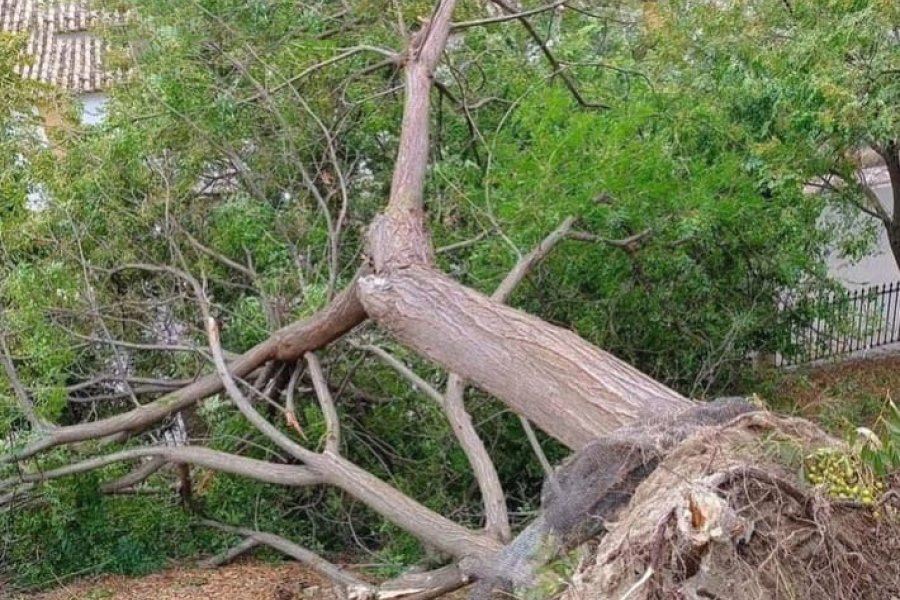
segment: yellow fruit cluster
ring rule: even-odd
[[[884,485],[874,473],[857,457],[833,448],[821,448],[804,458],[803,465],[804,474],[807,481],[814,485],[821,487],[828,496],[841,500],[856,501],[866,506],[872,506],[884,489]]]

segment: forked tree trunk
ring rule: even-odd
[[[430,22],[411,40],[405,70],[406,100],[390,199],[384,214],[373,221],[368,240],[375,273],[361,279],[358,294],[370,318],[410,348],[496,396],[513,410],[529,418],[540,428],[572,448],[579,448],[599,435],[650,413],[659,414],[689,407],[688,400],[634,368],[596,348],[573,333],[506,306],[465,287],[432,268],[432,247],[425,223],[423,205],[429,146],[429,107],[432,75],[441,57],[450,29],[455,0],[440,1]]]

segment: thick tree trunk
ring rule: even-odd
[[[601,434],[650,414],[657,415],[690,407],[690,401],[615,357],[591,345],[572,332],[549,324],[535,317],[496,302],[455,282],[447,276],[426,267],[413,266],[382,276],[370,276],[360,279],[359,296],[370,317],[404,344],[499,398],[514,411],[527,417],[545,431],[571,448],[580,448]]]
[[[428,160],[431,79],[445,45],[456,0],[440,0],[430,21],[414,36],[407,51],[405,70],[406,97],[399,146],[388,207],[373,223],[367,238],[375,274],[360,279],[358,295],[368,315],[405,345],[501,399],[511,409],[533,421],[539,427],[572,448],[580,448],[603,433],[648,414],[660,414],[691,406],[688,400],[630,366],[584,341],[573,333],[503,305],[461,285],[431,268],[432,249],[424,219],[424,191]]]
[[[887,168],[889,174],[892,194],[892,213],[890,221],[884,223],[888,237],[890,247],[896,263],[900,267],[900,217],[900,172],[900,147],[894,142],[888,144],[883,155]]]

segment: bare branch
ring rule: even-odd
[[[127,474],[115,480],[102,484],[100,488],[103,493],[116,493],[134,486],[144,481],[167,464],[167,459],[160,457],[154,457],[140,465],[135,469]]]
[[[216,323],[209,315],[205,302],[200,302],[207,319],[207,328],[211,352],[218,372],[229,395],[242,414],[262,433],[282,449],[297,458],[322,475],[326,482],[341,488],[412,534],[457,557],[482,556],[496,549],[493,540],[472,532],[423,506],[377,478],[367,471],[334,453],[327,451],[323,454],[318,454],[295,443],[258,413],[240,391],[229,373],[221,354]],[[202,289],[197,288],[198,294],[202,299]]]
[[[486,229],[474,237],[467,240],[464,240],[446,245],[447,246],[440,247],[435,250],[436,254],[443,254],[470,247],[476,244],[492,233],[492,229]]]
[[[554,10],[567,4],[570,0],[558,0],[555,2],[545,6],[501,16],[491,17],[468,21],[452,23],[450,28],[454,31],[475,27],[488,25],[506,22],[532,16]]]
[[[336,454],[340,454],[341,433],[339,419],[335,404],[328,387],[320,362],[314,353],[310,352],[305,355],[307,364],[315,391],[325,418],[326,426],[325,447],[326,451]]]
[[[892,222],[892,218],[885,209],[877,195],[869,186],[863,184],[861,187],[868,202],[869,206],[865,208],[861,206],[858,207],[871,216],[877,218],[886,224],[890,225]]]
[[[401,375],[417,389],[425,394],[438,404],[439,407],[444,408],[444,396],[428,383],[408,367],[401,361],[380,347],[373,345],[364,345],[359,348],[377,356]]]
[[[360,467],[339,456],[328,453],[319,455],[320,471],[329,483],[342,489],[394,523],[424,542],[458,559],[480,561],[490,556],[502,547],[497,541],[486,535],[469,530],[420,504]]]
[[[510,539],[511,534],[505,502],[505,496],[494,465],[465,408],[463,400],[463,387],[459,378],[449,380],[446,394],[442,394],[398,359],[379,347],[372,345],[366,345],[359,348],[375,354],[394,369],[415,387],[427,395],[440,406],[447,417],[453,431],[471,466],[485,505],[485,529],[498,540],[503,541]]]
[[[212,569],[226,564],[243,554],[257,547],[262,544],[256,539],[247,537],[237,544],[226,550],[199,563],[199,567]]]
[[[643,246],[652,235],[653,231],[650,227],[640,232],[622,239],[611,239],[602,237],[592,233],[581,231],[573,231],[567,234],[570,239],[578,241],[596,243],[601,243],[612,247],[621,249],[630,254],[635,252]]]
[[[379,54],[386,57],[390,63],[399,63],[401,57],[394,52],[378,47],[367,45],[359,45],[345,50],[339,54],[331,58],[312,65],[300,73],[289,78],[283,82],[269,89],[260,91],[255,95],[247,99],[246,102],[251,102],[259,99],[265,94],[273,94],[288,86],[295,84],[316,72],[328,66],[347,59],[359,53],[368,52]]]
[[[462,379],[451,373],[448,380],[443,405],[444,411],[458,440],[471,466],[482,497],[485,513],[485,530],[503,543],[511,540],[511,532],[506,504],[505,494],[494,464],[483,442],[477,432],[464,403],[464,393],[465,385]]]
[[[391,600],[395,599],[410,600],[427,600],[447,594],[470,583],[470,578],[460,569],[459,565],[453,564],[426,572],[405,574],[383,583],[378,587],[377,600]]]
[[[289,380],[285,393],[286,397],[284,413],[288,423],[305,441],[306,435],[296,415],[295,398],[296,389],[301,372],[301,368],[299,362],[295,367]]]
[[[252,281],[256,281],[259,278],[255,271],[204,245],[186,229],[178,226],[178,230],[185,236],[188,241],[197,251],[246,276]]]
[[[38,415],[28,393],[25,389],[20,380],[17,373],[6,341],[6,337],[4,333],[0,331],[0,349],[2,353],[0,360],[3,364],[4,369],[12,387],[20,408],[25,417],[34,429],[38,431],[48,431],[54,427]]]
[[[497,302],[506,303],[514,290],[541,261],[554,249],[557,244],[568,236],[576,220],[576,218],[569,216],[561,224],[526,255],[520,259],[514,267],[503,280],[492,295],[491,298]]]
[[[539,47],[547,60],[553,68],[555,74],[559,75],[566,87],[574,97],[578,104],[585,108],[602,109],[607,109],[610,107],[603,103],[589,101],[584,98],[575,82],[564,68],[566,67],[558,61],[546,43],[531,23],[526,16],[519,14],[503,0],[490,0],[495,4],[520,21],[532,39]]]
[[[320,475],[305,467],[293,465],[283,465],[244,457],[201,447],[187,446],[153,446],[135,448],[97,457],[48,471],[29,473],[22,473],[15,477],[0,482],[0,490],[10,489],[21,483],[42,482],[91,471],[119,462],[135,460],[150,457],[158,457],[173,463],[191,464],[222,472],[248,477],[261,481],[280,485],[303,486],[315,485],[324,481]]]
[[[238,387],[229,371],[222,355],[218,328],[214,318],[210,316],[208,306],[204,298],[201,304],[207,323],[207,333],[211,352],[215,366],[226,392],[234,404],[245,418],[271,441],[295,458],[307,462],[314,457],[315,453],[294,442],[256,411]],[[197,286],[198,296],[203,297],[203,290]]]
[[[855,201],[851,200],[852,204],[863,213],[880,221],[886,225],[890,225],[892,221],[891,215],[886,210],[875,192],[865,180],[860,170],[859,181],[858,185],[863,194],[866,204],[861,204]],[[838,193],[843,192],[847,183],[840,174],[833,172],[816,181],[805,184]]]
[[[346,589],[347,595],[350,600],[361,600],[373,597],[376,590],[370,585],[357,578],[347,571],[329,562],[317,554],[282,537],[277,535],[246,528],[230,526],[216,521],[202,519],[201,523],[219,530],[241,536],[276,549],[302,563],[324,576],[334,581]]]
[[[357,297],[355,282],[335,297],[328,307],[306,320],[287,326],[276,332],[267,340],[256,346],[229,364],[229,371],[240,378],[246,376],[270,360],[295,361],[309,351],[317,349],[340,337],[365,319],[365,313]],[[210,374],[180,389],[131,411],[94,422],[57,428],[20,451],[1,457],[0,462],[10,462],[30,457],[50,448],[65,444],[100,438],[113,434],[138,431],[221,390],[222,382],[217,374]]]

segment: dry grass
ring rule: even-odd
[[[858,426],[874,426],[886,409],[888,399],[900,400],[900,356],[890,356],[798,370],[785,375],[781,379],[766,396],[774,411],[803,417],[817,422],[836,435],[843,435]]]

